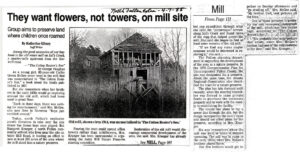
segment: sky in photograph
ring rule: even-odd
[[[83,44],[82,45],[86,47],[90,45],[95,46],[93,47],[98,47],[104,52],[109,50],[113,47],[112,42],[113,37],[118,34],[119,34],[122,29],[123,28],[71,28],[69,32],[74,33],[74,32],[78,35],[79,35],[85,40]],[[137,32],[151,39],[154,39],[156,42],[159,41],[161,33],[168,32],[173,29],[174,30],[178,30],[180,29],[182,33],[181,37],[180,37],[182,42],[186,42],[186,28],[130,28],[131,31]],[[186,45],[183,50],[181,52],[181,56],[180,61],[182,65],[186,65]],[[165,56],[164,51],[162,54],[163,58]],[[158,47],[160,47],[159,44]]]

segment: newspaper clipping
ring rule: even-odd
[[[294,55],[298,53],[298,2],[290,1],[283,3],[251,3],[240,2],[236,4],[226,3],[211,3],[207,2],[196,6],[149,7],[8,7],[1,8],[1,62],[2,66],[1,77],[1,103],[3,116],[0,131],[1,145],[72,145],[95,146],[188,146],[195,150],[210,149],[242,150],[247,148],[246,107],[246,59],[248,55]]]

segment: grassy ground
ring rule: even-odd
[[[186,83],[185,72],[181,73],[178,83],[175,83],[175,79],[173,70],[162,70],[162,87],[161,98],[154,94],[146,97],[136,103],[136,99],[124,90],[114,91],[115,88],[114,83],[114,79],[104,76],[99,73],[80,72],[74,73],[70,72],[70,96],[69,100],[70,104],[70,112],[69,114],[71,118],[146,118],[186,118]]]

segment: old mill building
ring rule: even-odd
[[[139,33],[136,33],[131,36],[117,45],[105,53],[100,57],[100,67],[102,72],[108,74],[114,78],[117,82],[119,89],[123,88],[127,90],[133,94],[145,94],[148,92],[153,91],[159,94],[161,87],[161,55],[162,51],[154,43],[144,36]]]

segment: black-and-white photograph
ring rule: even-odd
[[[72,118],[186,118],[187,101],[186,100],[186,78],[187,66],[186,68],[187,33],[186,28],[70,28],[69,53],[70,74],[69,91],[69,116]]]

